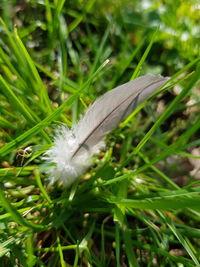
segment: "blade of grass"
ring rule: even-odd
[[[197,253],[192,245],[188,241],[188,240],[184,238],[181,234],[176,228],[174,224],[170,221],[164,213],[160,212],[159,213],[159,214],[163,220],[168,226],[179,241],[188,253],[196,265],[196,266],[200,266],[200,263],[197,258],[195,254],[197,254]]]
[[[73,22],[69,24],[68,29],[68,33],[72,32],[82,21],[84,19],[84,15],[80,14],[82,15],[78,15],[76,19],[75,18]],[[96,1],[97,0],[89,0],[86,5],[85,7],[85,11],[86,13],[89,12]]]
[[[118,70],[113,78],[109,87],[109,89],[112,89],[116,84],[116,83],[120,77],[122,77],[124,73],[130,64],[134,59],[135,57],[138,53],[142,47],[144,43],[144,38],[139,44],[133,51],[128,59],[125,60],[125,62],[120,63],[120,69]]]
[[[58,29],[59,35],[59,42],[60,44],[59,49],[58,62],[60,75],[59,80],[59,90],[61,91],[63,87],[65,77],[67,76],[67,52],[66,41],[68,36],[67,33],[67,26],[66,26],[64,18],[61,15],[59,18],[59,31]]]
[[[120,259],[120,228],[118,222],[115,226],[115,248],[116,262],[116,266],[119,267],[121,266]]]
[[[78,266],[79,256],[79,243],[77,243],[75,256],[74,260],[73,267],[77,267]]]
[[[184,145],[186,145],[189,139],[200,127],[200,120],[198,117],[196,121],[184,134],[182,134],[176,142],[169,146],[163,151],[155,158],[148,163],[143,166],[132,172],[132,175],[136,175],[141,172],[150,167],[154,164],[162,160],[174,152],[175,155],[180,148],[183,149]],[[120,180],[122,180],[121,178]]]
[[[130,79],[131,80],[132,80],[138,77],[140,74],[142,64],[144,63],[148,55],[155,40],[158,30],[158,28],[154,33],[151,39],[149,44],[146,49],[139,62],[137,65],[137,66]]]
[[[34,173],[38,186],[42,193],[45,199],[46,199],[50,206],[52,206],[53,203],[52,202],[47,192],[43,186],[41,180],[40,173],[39,169],[35,169],[34,172]]]
[[[53,34],[53,18],[51,10],[51,6],[50,5],[49,0],[45,0],[45,7],[46,11],[45,14],[47,23],[48,35],[49,41],[48,43],[50,47],[52,46]]]
[[[58,250],[60,258],[60,261],[61,267],[66,267],[66,265],[64,259],[62,248],[60,241],[59,235],[57,235],[57,238]]]
[[[31,58],[21,40],[17,32],[17,30],[15,27],[14,35],[16,39],[17,43],[18,46],[21,52],[21,57],[22,55],[25,59],[31,71],[31,72],[37,83],[36,86],[38,93],[43,105],[45,105],[46,108],[49,114],[52,110],[51,103],[48,94],[47,89],[41,79],[34,64],[34,63]]]
[[[25,118],[29,124],[30,122],[32,126],[33,125],[34,125],[41,120],[39,118],[35,113],[33,113],[30,109],[21,99],[16,96],[8,84],[3,78],[0,74],[0,83],[1,83],[0,87],[3,92],[3,94],[7,97],[9,102],[18,109]],[[47,134],[43,131],[42,132],[43,137],[48,141],[46,142],[50,142],[50,139]]]
[[[60,16],[62,10],[66,0],[61,0],[57,1],[55,5],[56,15],[59,16]]]
[[[94,73],[97,67],[101,57],[102,57],[103,49],[104,51],[105,44],[107,40],[109,35],[110,28],[109,25],[105,31],[100,44],[97,52],[95,56],[94,62],[93,63],[90,69],[89,76],[93,74],[91,73]]]
[[[45,105],[47,107],[46,111],[50,112],[51,110],[51,106],[50,101],[48,97],[47,91],[44,85],[41,80],[41,79],[33,62],[31,58],[21,40],[15,28],[14,33],[11,33],[2,19],[1,17],[0,19],[0,23],[5,31],[6,34],[8,38],[9,43],[12,49],[12,54],[16,57],[19,68],[23,74],[24,77],[24,74],[29,81],[32,88],[34,88],[35,92],[39,97]],[[27,64],[30,71],[29,73],[29,70],[27,73]],[[20,77],[20,75],[17,76]],[[20,51],[21,53],[18,52]],[[30,73],[31,72],[32,76]]]
[[[35,266],[36,261],[36,257],[34,255],[34,248],[33,246],[34,242],[34,238],[33,233],[29,233],[27,237],[26,243],[27,259],[27,266],[33,267],[34,266]]]
[[[0,127],[4,128],[13,129],[11,130],[15,130],[18,128],[4,118],[0,116]]]
[[[32,113],[28,106],[20,99],[15,95],[11,88],[1,75],[0,76],[1,89],[3,93],[7,98],[10,104],[14,105],[22,114],[26,119],[27,121],[33,123],[31,124],[35,124],[37,121],[35,117]]]
[[[158,248],[151,244],[144,244],[144,242],[134,241],[133,240],[133,244],[134,246],[143,250],[146,250],[152,253],[153,252],[154,252],[158,255],[163,255],[165,259],[171,259],[174,263],[176,267],[178,262],[178,264],[180,263],[185,264],[182,266],[194,267],[194,265],[192,261],[188,259],[181,256],[179,256],[173,255],[165,250]],[[166,266],[166,265],[167,264],[163,265]]]
[[[21,167],[18,167],[14,168],[4,168],[0,169],[0,181],[2,177],[2,179],[6,176],[16,176],[17,174],[21,169]],[[28,167],[24,167],[20,174],[22,176],[27,176],[31,174],[32,172],[36,167],[37,166],[26,166]]]
[[[151,168],[156,173],[166,182],[170,185],[171,185],[171,187],[175,189],[179,189],[179,186],[176,184],[167,176],[157,168],[156,167],[152,165]],[[139,156],[148,164],[150,161],[148,159],[143,153],[139,152]]]
[[[133,246],[131,238],[131,234],[129,229],[123,229],[123,238],[125,246],[125,249],[129,265],[127,266],[134,267],[139,267],[139,265],[136,259],[135,252],[134,254]]]
[[[19,223],[21,225],[32,229],[39,230],[43,230],[47,228],[47,226],[39,224],[35,224],[26,220],[26,219],[22,217],[20,213],[12,206],[6,198],[3,192],[3,188],[1,184],[0,185],[0,200],[1,204],[4,208],[11,216],[15,222]]]
[[[120,199],[115,197],[111,197],[107,199],[110,203],[114,203],[118,205],[125,206],[126,208],[145,209],[156,209],[160,210],[165,209],[167,210],[172,209],[181,209],[190,208],[196,210],[200,210],[200,198],[197,194],[197,192],[188,192],[184,193],[177,191],[173,192],[171,192],[159,194],[155,197],[146,197],[142,199],[136,200],[138,199]]]

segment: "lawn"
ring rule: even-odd
[[[200,82],[200,6],[197,0],[158,1],[154,0],[87,0],[25,0],[0,0],[0,266],[40,267],[96,266],[100,267],[151,266],[200,266]],[[92,157],[90,166],[77,177],[71,185],[65,186],[58,175],[54,183],[49,175],[53,167],[43,156],[54,145],[56,132],[62,127],[74,127],[89,107],[96,99],[115,87],[149,73],[169,77],[169,81],[151,96],[139,105],[105,137],[105,147]]]

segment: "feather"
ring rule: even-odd
[[[141,103],[149,97],[155,91],[161,87],[168,79],[168,77],[163,77],[160,75],[155,76],[150,74],[147,74],[113,89],[109,91],[99,98],[90,106],[77,124],[73,125],[71,129],[61,126],[57,130],[54,140],[54,144],[45,154],[44,158],[49,162],[53,164],[49,171],[50,178],[52,183],[60,179],[64,185],[70,185],[78,176],[82,175],[92,162],[91,159],[93,155],[98,153],[105,145],[103,141],[104,137],[111,131]]]

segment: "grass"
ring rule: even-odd
[[[143,1],[118,1],[115,6],[112,1],[91,0],[87,1],[40,1],[35,0],[18,4],[14,1],[2,1],[0,25],[1,36],[0,41],[0,164],[0,266],[116,266],[200,266],[200,194],[199,170],[200,166],[199,137],[200,128],[199,105],[199,81],[200,73],[199,62],[198,7],[187,1],[158,3],[152,0],[149,7],[145,6]],[[91,102],[108,90],[148,72],[159,73],[171,77],[169,83],[158,93],[142,104],[106,138],[107,148],[94,158],[93,166],[69,188],[64,188],[58,184],[51,185],[46,173],[48,166],[40,157],[52,144],[53,132],[57,125],[66,124],[69,128],[78,119]]]

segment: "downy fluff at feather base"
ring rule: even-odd
[[[90,166],[91,162],[91,158],[93,154],[98,154],[100,150],[104,148],[105,144],[103,141],[98,143],[89,150],[87,150],[76,157],[72,158],[74,151],[74,149],[78,143],[78,139],[76,133],[76,126],[69,130],[66,126],[60,126],[55,130],[54,144],[49,150],[44,153],[43,159],[47,160],[48,162],[53,164],[48,172],[51,183],[53,183],[58,180],[62,181],[65,186],[69,185],[74,182],[77,177],[84,173],[85,170]]]
[[[124,119],[141,103],[145,100],[164,84],[166,83],[169,78],[156,75],[147,74],[113,89],[109,91],[96,100],[87,110],[78,123],[76,124],[70,129],[64,126],[59,126],[55,133],[54,144],[48,151],[46,151],[43,158],[53,165],[49,170],[50,181],[53,183],[58,180],[62,181],[64,185],[69,185],[74,182],[74,180],[85,172],[87,168],[91,165],[92,161],[91,159],[94,154],[98,154],[99,152],[105,145],[103,140],[106,135],[116,127]]]

